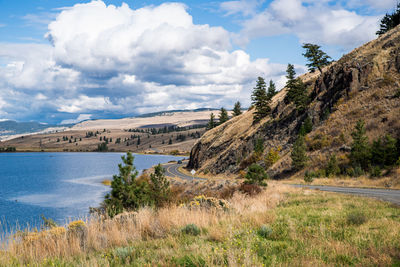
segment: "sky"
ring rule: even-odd
[[[355,48],[375,38],[380,20],[385,13],[393,11],[397,0],[285,0],[183,1],[179,2],[120,0],[87,1],[61,0],[0,0],[0,120],[35,121],[52,124],[73,123],[89,119],[130,117],[140,114],[166,110],[232,107],[237,100],[245,107],[251,104],[250,96],[258,76],[274,81],[279,89],[285,85],[285,71],[288,63],[294,64],[298,75],[307,71],[303,55],[302,43],[316,43],[335,60]]]

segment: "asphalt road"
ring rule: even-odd
[[[338,187],[330,186],[323,186],[303,185],[293,185],[291,186],[298,187],[314,189],[317,189],[321,191],[337,192],[338,193],[351,194],[375,198],[390,202],[395,204],[400,205],[400,190],[377,189],[361,188]]]
[[[374,198],[390,202],[395,204],[400,205],[400,190],[378,189],[359,188],[341,187],[327,186],[305,185],[297,185],[299,184],[291,186],[304,188],[317,189],[323,191],[334,192],[339,193],[350,194]],[[194,177],[184,174],[179,171],[179,167],[183,167],[186,163],[185,162],[181,164],[172,163],[164,165],[165,171],[166,169],[165,175],[171,177],[178,177],[182,179],[189,180],[206,180],[206,179],[194,176]]]
[[[180,166],[181,167],[182,167],[186,165],[186,163],[178,164],[174,163],[164,164],[163,166],[165,170],[165,175],[169,177],[176,177],[187,180],[206,180],[205,178],[201,178],[194,176],[193,177],[182,173],[178,170]]]

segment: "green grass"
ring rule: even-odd
[[[118,247],[104,251],[91,251],[84,257],[80,256],[69,259],[47,259],[40,265],[57,266],[119,266],[123,265],[136,266],[205,266],[235,265],[256,266],[284,265],[289,266],[325,265],[345,266],[400,266],[400,209],[391,204],[369,199],[323,192],[314,192],[307,194],[302,191],[288,196],[287,200],[271,211],[275,219],[269,224],[256,225],[244,222],[237,224],[223,221],[209,229],[204,229],[197,231],[198,235],[182,234],[181,229],[177,229],[164,238],[141,240],[133,243],[127,247]],[[217,241],[209,236],[211,231],[222,231],[227,237]]]

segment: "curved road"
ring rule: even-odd
[[[335,192],[339,193],[350,194],[375,198],[390,202],[395,204],[400,205],[400,190],[382,189],[359,188],[341,187],[328,186],[306,185],[301,185],[297,184],[291,186],[304,188],[317,189],[323,191]]]
[[[205,180],[207,179],[203,178],[193,176],[193,177],[182,173],[182,172],[179,171],[179,167],[181,167],[185,166],[185,163],[178,164],[176,163],[170,163],[163,165],[163,166],[165,170],[165,175],[169,177],[177,177],[186,180]]]
[[[326,186],[308,185],[304,185],[294,184],[290,186],[299,187],[313,189],[324,191],[356,195],[375,198],[390,202],[395,204],[400,205],[400,190],[380,189],[358,188],[342,187]],[[185,163],[179,164],[174,163],[164,164],[165,171],[166,169],[165,175],[171,177],[178,177],[182,179],[189,180],[205,180],[207,179],[194,176],[193,177],[182,173],[179,171],[179,167],[185,166]]]

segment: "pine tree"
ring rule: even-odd
[[[267,185],[264,181],[269,178],[264,169],[264,168],[259,165],[255,164],[251,164],[253,165],[250,165],[247,172],[245,176],[245,184],[254,184],[263,186],[267,186]]]
[[[166,177],[165,176],[165,169],[160,165],[162,164],[158,164],[154,169],[154,173],[150,174],[150,188],[152,192],[152,197],[155,203],[156,207],[162,207],[168,200],[170,196],[170,183]]]
[[[270,101],[277,93],[275,83],[271,80],[270,79],[269,86],[267,92],[267,97]]]
[[[119,169],[119,175],[114,175],[111,184],[111,192],[105,196],[104,205],[109,216],[114,216],[126,210],[136,210],[143,206],[152,204],[148,193],[149,189],[148,183],[144,182],[140,182],[136,180],[138,172],[133,164],[134,158],[132,154],[129,151],[126,156],[122,156],[122,160],[124,165],[120,164],[118,165]]]
[[[308,115],[307,117],[303,123],[300,129],[299,134],[300,135],[304,136],[311,132],[312,130],[313,124],[311,119]]]
[[[241,108],[241,104],[238,100],[234,105],[233,112],[233,116],[238,116],[242,114]]]
[[[381,19],[380,24],[380,28],[376,33],[376,34],[381,35],[396,27],[396,26],[400,24],[400,3],[398,3],[397,6],[396,10],[391,14],[386,13],[386,15]]]
[[[297,110],[301,112],[305,110],[308,104],[308,99],[306,87],[305,85],[300,78],[295,78],[296,73],[292,64],[288,64],[287,71],[286,69],[287,74],[286,79],[287,77],[286,88],[288,89],[287,93],[285,97],[285,101],[290,102],[288,103],[293,102],[295,105]]]
[[[211,129],[215,127],[216,126],[215,117],[213,113],[210,114],[210,119],[207,126],[207,129]]]
[[[366,170],[369,166],[371,157],[370,152],[370,150],[365,128],[365,123],[363,120],[359,120],[356,125],[354,131],[352,132],[353,142],[351,148],[350,156],[350,160],[353,166],[356,167],[360,167],[364,170]]]
[[[297,110],[300,112],[302,112],[306,110],[309,100],[308,96],[307,95],[307,89],[305,85],[300,78],[297,78],[294,90],[295,94],[294,101],[293,101],[295,105]]]
[[[222,107],[220,110],[219,119],[219,123],[222,124],[227,121],[229,120],[228,114],[226,109]]]
[[[385,148],[384,146],[385,154],[385,165],[388,166],[394,166],[399,158],[399,156],[397,152],[397,140],[393,138],[389,135],[386,135],[385,138]]]
[[[255,107],[255,108],[254,122],[257,122],[268,115],[271,109],[269,105],[270,100],[269,102],[267,95],[266,89],[266,85],[265,81],[262,77],[258,77],[257,84],[253,91],[252,98],[252,102]]]
[[[288,64],[286,72],[288,74],[286,75],[287,81],[285,86],[287,89],[288,90],[286,95],[285,98],[288,102],[293,102],[295,98],[296,78],[295,79],[296,73],[294,67],[292,64]]]
[[[306,166],[308,158],[306,152],[306,147],[303,136],[299,135],[296,141],[293,146],[293,149],[291,153],[292,164],[292,168],[297,171],[302,169]]]
[[[380,136],[379,138],[378,138],[372,142],[371,149],[371,163],[374,165],[383,166],[385,163],[385,148],[383,144],[382,139]]]
[[[302,47],[307,50],[306,51],[306,52],[302,54],[310,63],[305,65],[309,66],[309,70],[313,72],[317,67],[321,74],[322,73],[322,69],[321,68],[325,66],[330,64],[329,58],[330,59],[331,59],[326,53],[321,50],[319,45],[309,43],[305,43]]]

